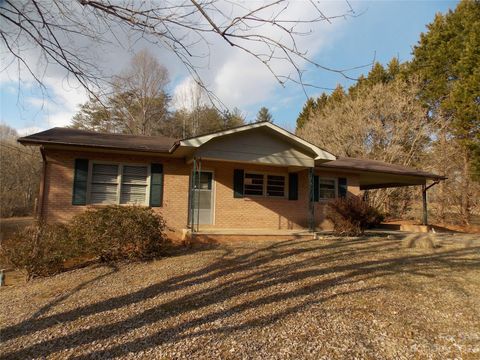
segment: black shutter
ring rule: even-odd
[[[347,183],[347,179],[345,178],[339,178],[338,181],[338,191],[339,197],[341,197],[343,198],[347,196],[347,189],[348,191]]]
[[[319,176],[316,175],[313,177],[314,181],[313,187],[314,193],[314,201],[317,202],[319,201]]]
[[[298,173],[289,173],[289,192],[288,194],[289,200],[298,200]]]
[[[234,197],[235,198],[243,198],[244,196],[244,170],[242,169],[234,169],[233,183]]]
[[[163,198],[163,165],[159,164],[151,163],[150,190],[150,207],[158,207],[162,206]]]
[[[72,205],[86,205],[87,184],[88,174],[88,159],[75,159],[74,181],[73,184]]]

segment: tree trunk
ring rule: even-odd
[[[470,158],[468,149],[464,149],[463,158],[462,191],[462,205],[461,209],[462,223],[465,225],[470,225],[470,200],[469,196],[470,192]]]

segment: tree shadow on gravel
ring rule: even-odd
[[[199,270],[179,275],[123,296],[119,296],[58,314],[32,319],[4,328],[1,335],[3,342],[106,311],[120,311],[124,308],[153,298],[182,290],[182,294],[114,323],[98,325],[39,342],[0,356],[3,359],[46,357],[57,352],[91,344],[130,332],[152,324],[159,323],[160,330],[155,333],[112,346],[105,350],[97,350],[77,357],[78,359],[97,358],[111,358],[147,350],[153,347],[207,334],[225,334],[268,325],[310,306],[351,294],[374,292],[383,288],[379,285],[367,286],[365,280],[407,273],[417,276],[434,277],[433,271],[448,273],[457,269],[479,268],[480,264],[479,253],[480,247],[460,248],[425,254],[399,252],[399,241],[373,241],[365,238],[334,241],[287,241],[251,248],[239,246],[233,248],[225,247],[223,253],[211,264]],[[251,312],[260,307],[280,305],[280,310],[239,323],[223,324],[228,319]],[[210,309],[207,314],[199,314],[172,326],[161,326],[168,320],[179,318],[185,314]],[[343,290],[343,285],[351,285],[358,288]],[[221,326],[214,327],[220,321]]]

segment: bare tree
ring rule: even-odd
[[[315,1],[307,1],[301,5],[310,7],[309,17],[299,18],[288,14],[292,7],[287,0],[272,0],[259,4],[255,2],[239,2],[228,0],[133,1],[127,0],[112,1],[108,0],[25,0],[21,1],[3,0],[0,5],[0,37],[7,52],[42,85],[42,74],[34,69],[38,58],[33,61],[25,55],[29,50],[39,50],[45,68],[51,65],[63,68],[83,86],[91,91],[104,80],[94,58],[90,57],[91,49],[85,49],[78,45],[87,40],[100,44],[121,33],[133,34],[173,53],[186,68],[193,78],[201,87],[206,88],[199,73],[200,61],[208,58],[211,40],[218,37],[233,48],[237,48],[262,63],[281,85],[291,81],[304,87],[309,85],[303,80],[303,65],[309,65],[348,77],[348,69],[333,69],[317,63],[298,45],[299,39],[311,33],[314,26],[322,22],[331,22],[333,18],[356,15],[347,0],[346,11],[340,15],[326,16]],[[289,65],[278,70],[273,63],[281,63]]]
[[[129,65],[127,70],[123,71],[120,75],[114,77],[113,84],[113,88],[114,96],[111,97],[111,111],[114,120],[124,132],[132,134],[148,135],[152,135],[156,133],[168,114],[167,110],[169,98],[165,88],[169,81],[167,69],[162,65],[146,50],[142,50],[134,56]]]
[[[15,142],[18,136],[16,131],[8,126],[0,123],[0,216],[4,217],[15,216],[23,216],[32,214],[34,209],[34,205],[39,187],[40,174],[41,170],[41,158],[39,153],[34,149],[28,149]]]
[[[198,135],[200,127],[200,119],[199,115],[200,109],[208,103],[208,96],[205,91],[195,80],[190,78],[181,86],[179,91],[175,94],[174,99],[175,106],[181,113],[188,114],[188,116],[182,116],[182,131],[183,137],[187,137],[187,132],[193,136]]]
[[[418,84],[415,80],[408,83],[399,80],[386,84],[380,83],[372,86],[362,88],[353,96],[349,96],[340,101],[329,104],[319,113],[312,115],[309,120],[298,132],[299,136],[342,157],[350,157],[374,159],[406,166],[417,165],[424,160],[430,143],[432,130],[436,125],[428,119],[423,108],[416,98],[418,91]],[[384,205],[393,192],[398,193],[404,191],[389,189],[375,192],[369,197],[375,206]]]
[[[73,118],[72,127],[77,128],[98,131],[124,133],[140,135],[154,135],[162,133],[162,128],[167,120],[169,113],[168,108],[170,97],[165,89],[168,82],[168,70],[162,65],[146,50],[142,50],[133,57],[127,68],[118,75],[113,77],[112,93],[99,100],[93,97],[86,103],[80,106],[80,110]]]

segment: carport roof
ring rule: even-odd
[[[360,189],[365,190],[379,188],[394,187],[425,184],[427,179],[437,181],[446,179],[446,177],[417,169],[375,160],[351,158],[346,157],[318,165],[317,168],[335,170],[343,170],[359,174]]]

